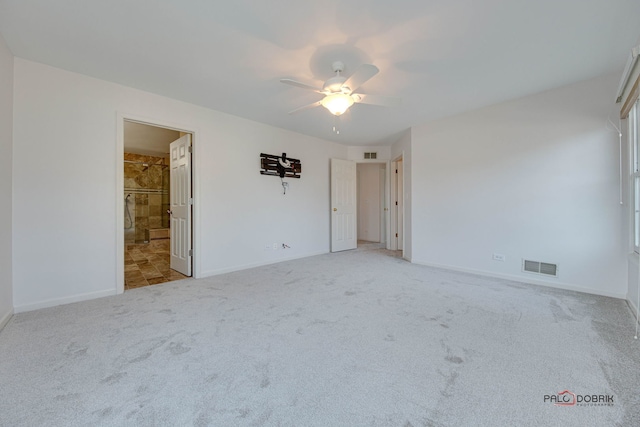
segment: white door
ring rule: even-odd
[[[171,250],[170,267],[175,270],[187,276],[191,276],[192,272],[191,235],[192,204],[191,191],[191,135],[187,134],[170,144],[170,212]]]
[[[380,243],[385,245],[386,241],[386,182],[386,168],[382,167],[379,171],[379,185],[380,223]]]
[[[337,159],[331,159],[331,252],[335,252],[357,248],[357,234],[356,207],[357,203],[356,192],[356,162]]]
[[[397,250],[404,250],[403,235],[404,231],[403,221],[404,217],[404,208],[403,204],[404,200],[403,164],[402,159],[397,162],[397,189],[396,196],[397,200],[396,202],[397,212],[396,216],[397,220]]]

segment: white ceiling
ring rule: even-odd
[[[180,137],[180,132],[165,128],[153,126],[135,122],[124,121],[124,152],[146,155],[159,156],[169,155],[169,147],[170,143],[176,140]]]
[[[633,45],[640,39],[640,0],[228,0],[158,0],[151,2],[136,0],[83,1],[71,0],[0,0],[0,32],[16,56],[182,100],[239,116],[348,145],[373,145],[389,143],[412,125],[621,70]],[[363,63],[374,63],[381,71],[358,91],[402,97],[402,106],[394,109],[358,104],[340,119],[340,135],[332,133],[333,117],[321,107],[290,116],[286,112],[319,99],[321,95],[279,83],[279,78],[292,78],[320,86],[331,74],[331,63],[339,59],[346,64],[345,76]]]

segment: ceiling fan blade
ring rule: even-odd
[[[375,105],[389,107],[397,107],[401,105],[401,98],[383,96],[381,95],[357,94],[353,94],[355,102],[363,104]]]
[[[305,83],[296,81],[291,79],[281,79],[280,82],[286,84],[305,89],[314,91],[315,92],[320,93],[324,93],[319,89],[315,87]]]
[[[349,88],[347,93],[350,94],[359,88],[363,84],[374,76],[379,72],[379,69],[375,66],[371,64],[363,64],[348,78],[342,86]]]
[[[293,114],[298,113],[302,111],[316,107],[321,105],[321,101],[317,101],[317,102],[300,107],[289,112],[289,114]]]

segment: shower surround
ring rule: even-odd
[[[169,176],[168,157],[162,157],[129,153],[124,153],[124,186],[125,210],[124,214],[125,236],[125,243],[146,243],[153,239],[168,238],[169,218],[167,211],[169,207]]]

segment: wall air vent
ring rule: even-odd
[[[364,159],[377,159],[377,152],[365,152],[364,155]]]
[[[557,264],[528,260],[523,260],[523,271],[528,272],[550,276],[557,277],[558,273],[558,268]]]

